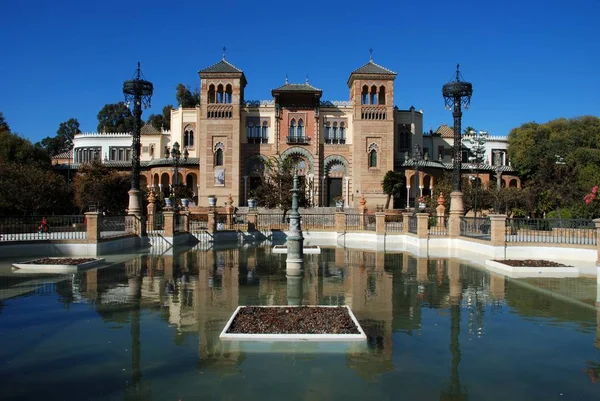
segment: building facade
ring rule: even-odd
[[[141,184],[167,195],[174,181],[174,160],[168,156],[172,146],[176,141],[190,153],[188,159],[179,161],[177,183],[184,183],[195,192],[199,206],[207,206],[209,194],[217,197],[219,207],[231,194],[235,205],[244,206],[265,175],[265,161],[274,158],[292,158],[312,206],[323,207],[334,206],[334,198],[343,197],[346,207],[358,206],[358,201],[363,195],[371,208],[386,203],[387,198],[380,183],[388,170],[405,171],[405,191],[393,202],[396,208],[409,207],[416,196],[429,194],[443,171],[452,169],[452,129],[443,125],[435,132],[423,133],[423,112],[412,107],[401,109],[394,105],[406,101],[395,97],[395,72],[376,63],[371,59],[364,65],[351,72],[346,82],[349,92],[348,100],[324,101],[322,91],[307,80],[303,83],[289,83],[286,77],[284,84],[271,90],[271,99],[255,101],[246,99],[244,93],[248,82],[243,71],[224,58],[199,72],[200,84],[200,104],[194,108],[179,108],[171,111],[171,131],[157,130],[148,125],[142,127]],[[79,164],[98,159],[116,168],[128,169],[131,165],[131,135],[127,133],[85,133],[75,136],[73,156],[68,168],[77,168]],[[495,142],[502,151],[502,169],[495,168],[491,153],[477,166],[463,166],[466,172],[478,172],[485,181],[500,173],[508,176],[513,174],[506,157],[506,138],[500,138]],[[410,155],[416,143],[430,156],[419,172],[419,188],[414,187],[414,165],[405,161],[405,156]]]

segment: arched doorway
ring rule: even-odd
[[[342,198],[347,206],[349,201],[348,196],[349,192],[348,183],[348,163],[346,159],[341,156],[335,155],[326,157],[323,163],[324,165],[323,199],[322,204],[325,206],[334,207],[336,204],[336,199]]]
[[[160,181],[162,193],[164,197],[168,197],[170,194],[170,178],[168,173],[164,172],[161,176],[161,183]]]
[[[254,190],[258,188],[265,176],[268,160],[267,158],[261,155],[252,155],[247,158],[244,167],[244,190],[243,194],[244,198],[243,200],[244,204],[247,204],[247,200],[252,196]]]

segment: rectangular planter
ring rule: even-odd
[[[299,333],[291,334],[252,334],[228,333],[230,326],[242,308],[246,308],[246,306],[238,306],[224,328],[219,337],[221,340],[266,341],[312,341],[325,342],[329,341],[333,342],[346,341],[350,342],[361,341],[365,341],[367,337],[356,318],[348,306],[340,306],[346,308],[349,315],[359,332],[358,334],[303,334]],[[337,306],[291,306],[284,305],[280,306],[255,306],[253,307],[274,308],[296,308],[301,307],[322,308],[339,307]]]

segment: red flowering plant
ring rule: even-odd
[[[584,198],[585,203],[588,205],[597,198],[598,186],[594,186],[591,190],[591,192],[585,195]]]

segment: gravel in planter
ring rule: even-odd
[[[569,266],[563,264],[550,261],[542,260],[534,260],[529,259],[525,260],[493,260],[496,262],[508,265],[514,267],[573,267]]]
[[[231,324],[227,333],[246,334],[361,334],[349,314],[347,308],[341,307],[312,307],[304,306],[302,307],[246,307],[241,309]]]
[[[97,260],[98,259],[92,258],[43,258],[32,261],[24,262],[24,264],[47,265],[77,265]]]

